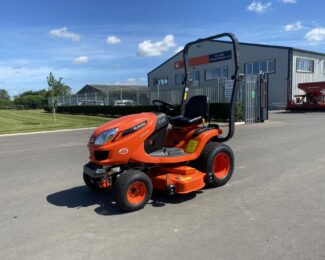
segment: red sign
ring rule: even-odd
[[[191,58],[189,60],[189,64],[191,67],[199,65],[207,64],[209,63],[221,61],[231,59],[232,57],[232,53],[230,49],[229,51],[227,51],[211,54],[197,57]],[[174,64],[174,69],[177,69],[184,68],[184,64],[183,60],[179,60],[181,61],[176,61]]]

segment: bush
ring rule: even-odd
[[[19,96],[15,98],[14,103],[15,105],[19,105],[23,106],[27,109],[37,109],[42,108],[47,105],[48,102],[46,98],[42,96],[38,95],[25,95],[23,96]]]
[[[77,114],[96,115],[102,115],[115,117],[144,112],[150,112],[155,111],[153,105],[149,105],[145,106],[58,106],[56,112],[59,113]],[[229,117],[229,103],[213,103],[209,105],[209,113],[213,120],[220,121],[227,121]],[[236,111],[235,115],[236,121],[243,121],[244,119],[243,108],[241,103],[236,103]],[[169,114],[170,116],[178,115],[180,110],[180,106],[178,105],[176,110]],[[50,112],[52,111],[52,107],[44,107],[45,111]]]
[[[0,107],[1,109],[13,106],[14,105],[13,101],[4,99],[0,99]]]

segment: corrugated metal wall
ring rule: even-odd
[[[325,75],[324,71],[325,61],[325,55],[319,55],[306,52],[297,50],[294,50],[293,53],[292,79],[292,99],[294,99],[294,95],[306,94],[303,91],[298,89],[298,84],[300,83],[315,82],[325,81]],[[313,73],[302,72],[298,72],[297,69],[297,58],[304,58],[309,59],[314,61],[314,69]]]
[[[252,63],[257,61],[261,61],[275,59],[275,73],[269,74],[269,105],[270,109],[279,108],[284,108],[287,103],[287,94],[289,63],[289,48],[268,47],[262,46],[256,46],[240,44],[239,51],[241,66],[240,72],[244,72],[244,67],[246,63]],[[164,76],[168,76],[168,87],[177,87],[182,88],[182,85],[177,85],[175,82],[175,75],[184,71],[183,69],[174,69],[174,63],[178,61],[182,60],[182,53],[179,54],[171,58],[170,60],[163,64],[157,69],[148,74],[149,87],[154,87],[154,78],[158,78]],[[207,42],[191,48],[189,53],[189,57],[194,57],[231,50],[231,44],[222,42]],[[207,83],[210,81],[205,81],[205,69],[228,66],[228,77],[230,77],[234,72],[233,60],[226,60],[197,66],[190,68],[190,71],[200,71],[200,81]],[[160,86],[161,89],[166,86]]]

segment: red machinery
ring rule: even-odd
[[[306,93],[302,95],[295,95],[296,100],[294,102],[293,100],[289,101],[287,108],[287,110],[297,111],[310,110],[315,110],[313,111],[321,110],[325,110],[325,82],[313,82],[309,83],[302,83],[298,84],[298,88],[304,91]]]

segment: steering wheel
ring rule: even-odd
[[[172,111],[176,109],[176,106],[166,102],[159,100],[153,100],[152,102],[156,109],[160,112]]]

